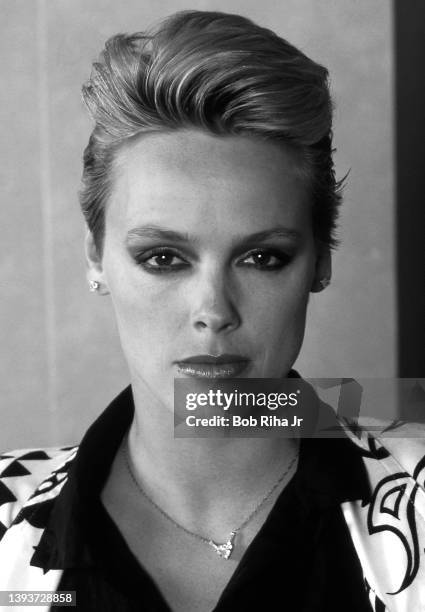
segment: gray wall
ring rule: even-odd
[[[1,153],[0,329],[1,349],[0,449],[75,442],[105,405],[128,381],[109,301],[87,293],[82,245],[84,231],[77,200],[82,154],[91,127],[80,100],[80,87],[106,38],[116,32],[137,30],[178,9],[193,8],[241,13],[280,33],[330,69],[337,108],[335,130],[338,175],[351,171],[342,216],[342,248],[335,254],[333,283],[324,293],[313,296],[305,343],[297,366],[305,376],[333,376],[375,377],[395,375],[396,351],[394,258],[393,137],[393,75],[391,2],[384,0],[266,0],[179,1],[128,0],[124,3],[108,0],[1,0],[1,29],[2,85],[0,89]]]

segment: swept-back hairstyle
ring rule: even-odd
[[[114,158],[122,145],[131,138],[145,133],[197,128],[216,135],[243,135],[285,144],[294,150],[311,195],[314,233],[317,240],[330,247],[337,245],[334,233],[340,197],[340,184],[336,181],[332,156],[332,104],[329,91],[327,70],[307,57],[303,53],[268,29],[263,28],[240,16],[216,12],[184,11],[170,16],[152,31],[116,35],[108,40],[98,62],[94,62],[91,78],[83,88],[83,97],[96,123],[84,153],[83,185],[80,194],[81,207],[100,254],[102,249],[105,226],[105,209],[113,181]]]

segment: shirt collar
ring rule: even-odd
[[[94,500],[98,500],[121,441],[131,424],[134,413],[134,404],[131,386],[128,386],[118,395],[88,429],[81,442],[75,460],[70,468],[67,481],[56,499],[46,528],[31,560],[32,565],[48,570],[92,565],[93,561],[84,537],[84,527],[91,504]]]
[[[94,562],[84,534],[91,507],[98,501],[112,463],[124,436],[131,424],[134,414],[134,404],[131,386],[127,386],[111,403],[92,425],[83,438],[74,461],[70,469],[68,479],[55,501],[45,530],[31,560],[32,565],[48,570],[93,566]],[[367,474],[358,448],[343,434],[343,438],[328,439],[301,439],[299,464],[295,478],[299,499],[302,504],[312,504],[319,509],[339,504],[345,501],[361,499],[366,502],[370,496]],[[295,371],[291,371],[290,377],[299,377]]]

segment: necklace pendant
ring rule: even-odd
[[[232,531],[229,536],[228,541],[222,544],[217,544],[211,540],[208,542],[215,550],[220,557],[226,560],[228,560],[234,548],[233,542],[236,534],[236,532]]]

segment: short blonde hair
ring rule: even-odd
[[[100,254],[102,250],[105,221],[105,208],[111,189],[113,164],[116,152],[128,139],[148,132],[198,128],[217,135],[248,135],[265,140],[284,143],[293,149],[305,174],[313,205],[313,229],[317,240],[330,247],[336,246],[335,229],[341,194],[340,183],[336,182],[332,153],[332,103],[329,90],[327,70],[270,30],[260,27],[244,17],[217,12],[183,11],[170,16],[152,31],[116,35],[107,41],[99,61],[94,63],[91,78],[83,87],[83,97],[96,124],[84,153],[83,185],[80,194],[81,207]]]

